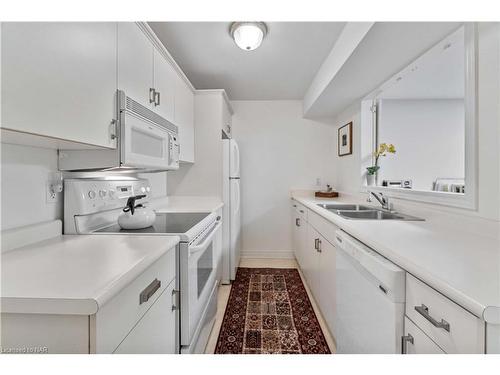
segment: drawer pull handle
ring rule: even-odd
[[[299,212],[303,214],[305,212],[302,210],[298,210],[301,211]]]
[[[407,354],[407,343],[415,344],[414,343],[414,339],[412,335],[410,334],[409,334],[405,336],[402,336],[401,345],[402,354]]]
[[[161,281],[155,278],[155,280],[150,283],[140,294],[140,300],[139,304],[141,304],[147,302],[155,293],[161,286]]]
[[[179,308],[179,291],[174,289],[172,291],[172,311],[178,310]]]
[[[435,327],[444,329],[448,332],[450,332],[450,324],[442,318],[440,322],[433,318],[429,313],[429,309],[426,305],[422,304],[421,306],[415,306],[415,310],[420,314],[427,320]]]
[[[302,226],[300,224],[300,219],[298,218],[296,218],[295,221],[296,226],[298,227]]]
[[[341,240],[343,239],[338,236],[336,236],[337,241],[340,243],[344,242]]]

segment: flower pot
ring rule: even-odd
[[[367,186],[375,186],[376,180],[376,175],[374,174],[366,174]]]

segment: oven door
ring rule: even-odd
[[[187,247],[182,248],[180,256],[181,268],[181,345],[186,346],[191,344],[195,332],[198,326],[201,322],[202,314],[210,300],[210,296],[216,282],[216,251],[214,243],[215,236],[221,227],[221,222],[218,220],[202,234],[196,242]]]
[[[129,112],[122,112],[123,119],[121,129],[121,161],[122,165],[129,167],[168,169],[170,162],[171,150],[169,146],[171,137],[169,133],[165,128],[137,116]]]

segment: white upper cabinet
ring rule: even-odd
[[[226,103],[225,107],[224,105],[223,116],[223,129],[229,137],[232,133],[232,111],[227,102]]]
[[[179,128],[179,138],[181,147],[180,150],[180,159],[181,161],[194,163],[195,159],[194,148],[194,93],[181,76],[177,75],[175,77],[175,123]]]
[[[116,147],[116,142],[111,136],[114,127],[112,123],[115,115],[117,35],[116,23],[99,23],[2,23],[1,39],[2,53],[2,88],[1,92],[2,104],[1,128],[89,145],[110,148]]]
[[[157,113],[171,122],[175,124],[174,117],[174,101],[176,72],[170,63],[162,56],[158,50],[154,49],[154,78],[155,100],[153,104],[154,109]]]
[[[85,23],[48,23],[1,23],[1,67],[2,81],[1,98],[2,116],[1,121],[2,137],[5,142],[37,145],[42,144],[61,149],[69,148],[80,149],[100,147],[116,149],[116,89],[123,90],[128,96],[176,125],[179,129],[180,161],[194,163],[194,94],[191,86],[170,56],[146,24],[138,24],[133,22],[111,23]]]
[[[160,115],[177,126],[179,131],[180,153],[180,160],[186,162],[194,162],[194,95],[191,89],[174,67],[175,63],[168,60],[152,41],[155,37],[148,35],[136,23],[118,23],[118,88],[125,91],[127,95]]]
[[[118,89],[125,91],[126,95],[130,97],[144,106],[151,107],[154,100],[154,74],[153,70],[154,48],[151,42],[135,23],[129,22],[125,23],[118,23]]]

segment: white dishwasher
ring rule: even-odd
[[[371,353],[401,353],[401,338],[404,332],[405,271],[343,231],[337,229],[336,234],[337,249],[336,256],[336,318],[333,330],[335,335],[337,352],[346,354]]]

